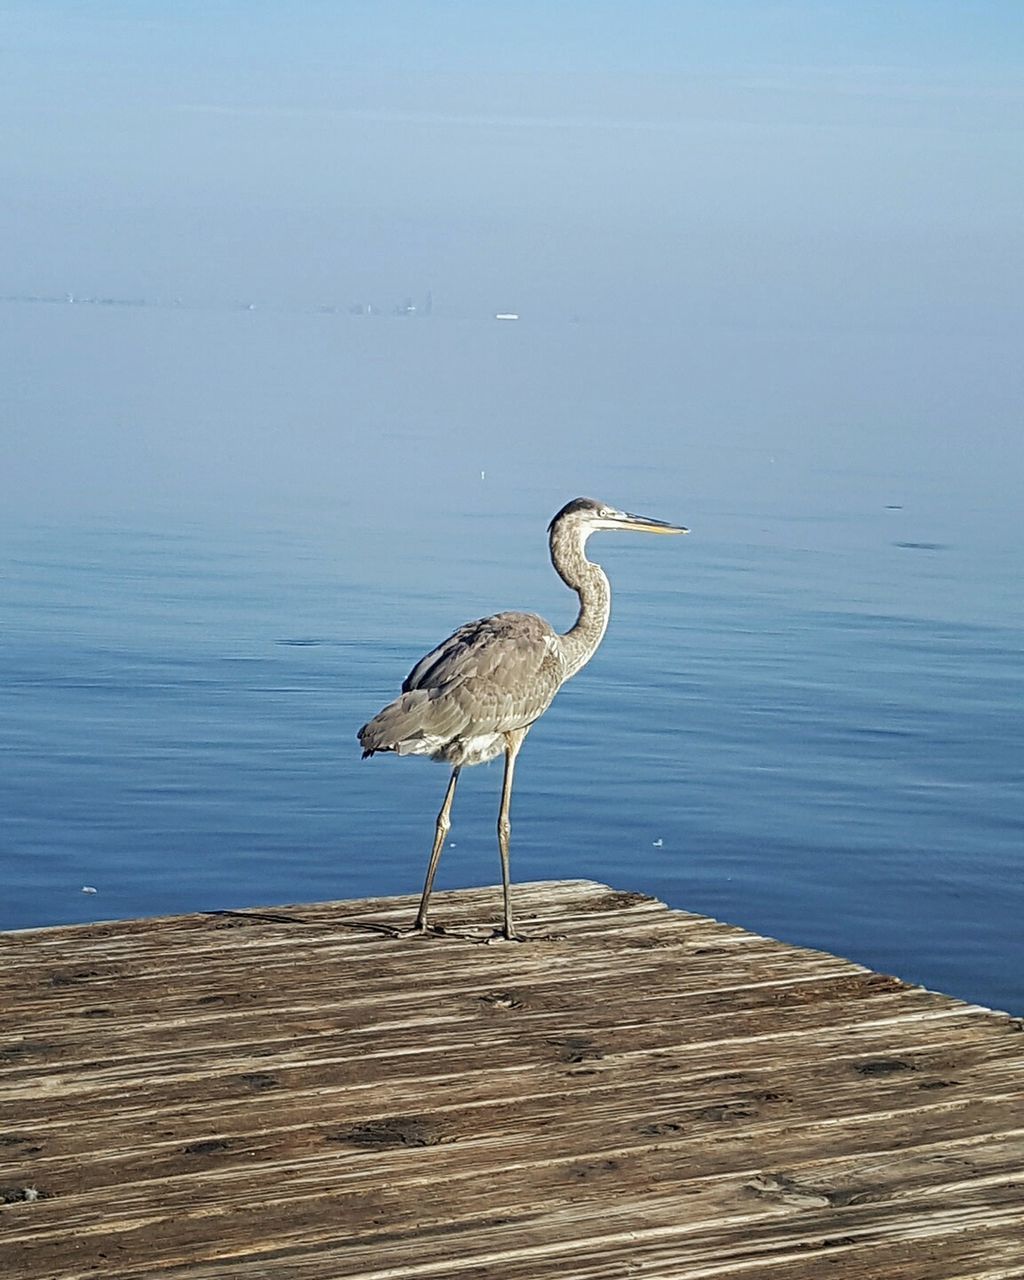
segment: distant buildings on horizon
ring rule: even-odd
[[[433,312],[433,294],[429,289],[418,304],[411,295],[406,297],[403,302],[387,308],[370,301],[358,301],[348,304],[324,304],[306,307],[291,307],[245,301],[235,303],[229,308],[201,302],[187,302],[180,294],[168,299],[159,297],[153,298],[79,294],[69,291],[59,294],[22,294],[0,295],[0,302],[32,304],[207,310],[230,309],[248,311],[266,310],[275,311],[316,311],[322,314],[347,314],[358,317],[430,317]],[[498,322],[519,321],[521,312],[510,310],[490,311],[491,317]],[[574,312],[569,318],[572,323],[579,323],[581,317]]]

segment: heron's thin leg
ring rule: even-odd
[[[421,932],[427,929],[427,909],[434,879],[446,836],[450,829],[450,813],[461,766],[456,766],[452,772],[443,802],[436,821],[435,836],[422,896],[414,926],[414,930]]]
[[[526,728],[505,733],[506,746],[504,775],[498,821],[498,838],[502,869],[504,913],[503,936],[509,940],[515,938],[511,907],[510,858],[509,848],[511,829],[509,810],[516,758],[526,734]]]

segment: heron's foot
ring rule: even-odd
[[[414,938],[429,938],[446,936],[448,932],[443,925],[429,924],[418,919],[409,927],[395,930],[395,937]]]
[[[525,943],[533,940],[532,938],[519,932],[513,928],[502,927],[494,929],[490,937],[485,940],[488,945],[508,942],[511,943]]]
[[[503,928],[495,928],[490,937],[485,940],[488,945],[498,944],[507,942],[516,943],[536,943],[565,941],[566,935],[562,934],[548,933],[542,934],[536,933],[524,934],[514,929],[508,932]]]
[[[343,927],[374,933],[393,939],[416,937],[447,936],[450,932],[440,925],[429,925],[418,921],[411,926],[403,927],[376,921],[357,919],[340,920]]]
[[[414,937],[425,938],[434,938],[475,943],[479,944],[491,941],[488,937],[482,936],[478,928],[471,925],[462,928],[431,924],[422,926],[417,923],[406,930],[396,930],[395,936],[410,938]]]

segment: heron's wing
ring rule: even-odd
[[[425,657],[411,671],[402,685],[404,694],[416,690],[428,691],[444,705],[453,722],[462,721],[457,733],[500,732],[530,723],[547,708],[565,677],[557,636],[549,624],[535,614],[503,613],[466,624]]]

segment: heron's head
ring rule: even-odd
[[[627,530],[660,534],[684,534],[689,532],[688,528],[673,525],[657,519],[625,512],[592,499],[580,497],[568,502],[553,518],[548,531],[554,537],[557,531],[575,532],[585,540],[591,533],[608,530]]]

